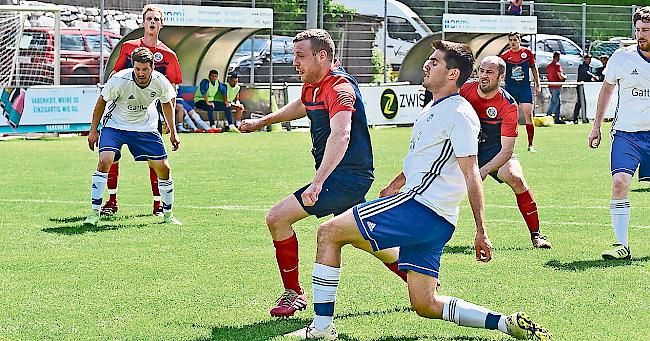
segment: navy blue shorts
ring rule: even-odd
[[[523,86],[506,86],[505,88],[508,93],[511,94],[518,104],[523,103],[533,103],[533,99],[531,87],[528,84]]]
[[[479,148],[478,157],[478,162],[479,168],[482,167],[493,159],[501,150],[501,146],[499,145],[483,150]],[[501,180],[497,177],[498,170],[489,173],[489,175],[500,183],[505,183]],[[517,159],[514,152],[509,160]]]
[[[395,195],[378,199],[355,206],[353,212],[358,227],[364,239],[368,240],[375,251],[400,246],[398,265],[399,270],[409,270],[438,278],[441,258],[444,246],[451,238],[456,227],[428,207],[420,203],[407,194],[401,193]]]
[[[650,181],[650,131],[631,132],[619,131],[614,131],[610,157],[611,163],[611,175],[622,172],[632,175],[639,169],[639,181]]]
[[[120,130],[108,127],[104,127],[100,132],[99,145],[99,152],[107,151],[111,151],[115,152],[115,156],[114,161],[118,161],[121,157],[121,148],[125,143],[128,147],[130,152],[134,157],[136,161],[159,160],[167,159],[166,149],[159,132],[137,132]]]
[[[339,215],[357,204],[365,202],[365,197],[371,186],[372,182],[365,184],[350,182],[345,182],[335,179],[330,176],[326,179],[316,202],[314,206],[305,206],[302,201],[301,194],[309,187],[309,183],[293,193],[296,198],[306,212],[319,218],[332,214]]]

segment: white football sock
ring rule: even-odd
[[[497,329],[505,333],[508,333],[504,317],[501,313],[494,312],[486,308],[470,303],[458,298],[452,297],[439,297],[439,299],[446,300],[443,309],[443,320],[450,321],[460,326],[489,329]]]
[[[103,172],[95,171],[92,176],[91,183],[91,205],[93,210],[99,210],[102,203],[103,194],[106,186],[108,177],[108,173]]]
[[[174,200],[174,189],[173,180],[170,178],[165,180],[158,179],[158,186],[161,196],[162,205],[164,213],[172,212],[172,208]]]
[[[610,203],[610,212],[613,229],[618,243],[628,247],[628,227],[630,218],[631,210],[629,199],[612,199]]]
[[[193,121],[189,116],[190,115],[186,115],[184,118],[184,122],[186,123],[188,127],[194,131],[198,130],[197,129],[197,126],[195,125]]]
[[[314,324],[317,329],[321,330],[325,330],[328,326],[332,324],[333,320],[334,305],[336,300],[336,293],[339,282],[341,268],[331,267],[326,265],[315,263],[312,275],[312,283],[314,302],[314,309],[315,313]]]

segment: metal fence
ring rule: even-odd
[[[387,9],[388,17],[372,15],[369,10],[347,9],[337,4],[351,3],[351,0],[317,0],[317,26],[328,30],[333,36],[337,45],[337,56],[361,82],[374,82],[394,79],[402,58],[413,43],[422,36],[414,30],[414,24],[402,16],[389,12],[387,0],[364,1],[374,6],[373,11]],[[616,6],[539,3],[525,0],[523,9],[524,15],[535,14],[538,18],[538,33],[563,35],[587,52],[591,41],[606,40],[613,37],[634,37],[631,17],[637,6]],[[274,35],[291,37],[307,27],[307,0],[203,0],[177,1],[167,0],[145,1],[132,0],[124,1],[106,1],[105,9],[136,13],[140,13],[142,6],[147,2],[211,6],[236,7],[262,7],[274,9]],[[497,15],[506,13],[507,1],[433,0],[402,0],[400,1],[416,14],[429,32],[440,32],[442,28],[442,13],[477,14],[488,14]],[[232,65],[243,76],[239,79],[244,82],[268,82],[269,65],[263,62],[248,65]],[[291,56],[281,60],[273,61],[273,77],[275,82],[293,82],[298,80],[295,70],[291,65]],[[277,53],[291,54],[290,47],[275,46],[284,50],[271,52],[269,58]],[[249,79],[246,75],[254,68],[255,79]],[[260,35],[270,35],[268,31],[260,31]],[[384,26],[388,27],[387,33],[382,32]],[[53,0],[62,4],[65,0]],[[391,45],[397,41],[401,46]],[[85,5],[83,0],[79,5]]]

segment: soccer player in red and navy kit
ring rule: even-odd
[[[173,86],[182,82],[182,75],[179,63],[175,53],[161,41],[158,39],[159,33],[163,25],[163,15],[162,10],[152,5],[146,5],[143,9],[143,19],[144,35],[142,38],[128,41],[121,46],[120,52],[111,75],[121,70],[132,67],[131,53],[138,47],[146,47],[153,52],[154,60],[155,70],[165,75]],[[119,162],[114,162],[109,171],[107,187],[109,192],[109,198],[106,203],[101,207],[101,215],[113,215],[118,211],[117,188],[119,172]],[[153,196],[153,215],[162,216],[163,212],[160,193],[158,189],[157,177],[155,171],[150,166],[150,179]],[[162,134],[162,124],[159,120],[158,129]],[[160,104],[158,104],[159,112],[161,112]],[[175,103],[172,103],[172,107],[175,108]]]
[[[296,191],[272,207],[265,218],[272,237],[276,253],[276,257],[285,291],[270,312],[272,316],[287,317],[306,307],[306,296],[298,281],[298,242],[292,224],[311,215],[322,217],[332,214],[339,215],[355,205],[366,201],[365,197],[374,179],[373,157],[365,110],[356,79],[345,71],[334,57],[334,43],[329,33],[320,29],[310,29],[297,34],[294,40],[294,65],[303,82],[302,95],[279,110],[259,119],[243,120],[240,132],[251,132],[269,124],[297,119],[306,116],[311,120],[310,128],[313,144],[312,153],[315,160],[316,173],[312,182]],[[398,249],[374,252],[369,248],[365,248],[385,263],[387,267],[406,281],[406,274],[397,269]]]
[[[460,95],[467,99],[478,114],[481,126],[478,149],[478,160],[481,178],[485,179],[488,174],[500,183],[506,182],[512,189],[515,194],[519,209],[526,223],[530,233],[532,243],[535,248],[550,248],[551,244],[547,241],[546,237],[541,234],[536,202],[531,191],[524,178],[521,165],[513,153],[516,138],[518,134],[517,128],[518,114],[516,103],[510,94],[501,88],[499,84],[503,79],[506,69],[506,63],[500,58],[496,56],[488,56],[481,62],[479,70],[479,82],[465,83],[460,90]]]
[[[541,88],[538,71],[535,64],[535,58],[534,54],[530,49],[520,46],[521,42],[521,36],[518,32],[513,32],[508,35],[510,49],[500,56],[506,63],[505,86],[506,91],[512,95],[522,110],[525,119],[528,138],[528,152],[537,152],[533,145],[534,134],[533,113],[533,99],[530,86],[529,71],[532,73],[534,81],[534,92],[535,96],[539,95]]]

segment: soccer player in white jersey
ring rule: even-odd
[[[414,123],[408,153],[404,161],[403,170],[380,194],[385,197],[357,205],[319,226],[317,254],[312,278],[315,318],[308,327],[286,335],[306,339],[320,338],[335,339],[337,334],[333,321],[334,306],[341,268],[341,248],[347,244],[368,247],[375,251],[400,246],[399,269],[406,271],[411,306],[420,316],[454,322],[460,326],[496,329],[520,339],[548,340],[552,338],[544,328],[533,322],[525,313],[517,313],[507,316],[457,298],[437,295],[436,289],[440,260],[444,246],[451,238],[457,222],[460,202],[467,192],[476,224],[475,248],[477,261],[488,262],[492,256],[492,247],[484,225],[482,181],[477,163],[478,137],[480,126],[477,115],[470,103],[458,94],[459,88],[470,76],[474,59],[471,51],[467,45],[436,40],[433,44],[435,50],[425,63],[423,84],[433,95],[434,99],[421,112]]]
[[[631,255],[628,240],[628,227],[631,211],[628,193],[632,178],[638,167],[640,181],[650,181],[650,5],[637,10],[633,16],[637,45],[618,49],[611,57],[604,72],[605,78],[599,94],[594,124],[588,138],[590,148],[598,148],[601,141],[601,125],[616,86],[618,85],[618,102],[612,129],[611,164],[612,186],[610,206],[610,214],[616,241],[613,248],[602,252],[603,259],[630,259]]]
[[[154,70],[154,55],[147,47],[138,47],[130,54],[134,63],[134,68],[125,69],[114,74],[105,85],[95,105],[88,140],[89,148],[94,151],[95,146],[99,146],[99,160],[97,168],[92,177],[91,189],[92,211],[83,224],[97,226],[100,216],[100,207],[111,164],[121,158],[121,148],[125,143],[136,161],[147,161],[150,167],[154,169],[158,177],[158,185],[161,195],[165,223],[181,224],[172,214],[172,207],[174,199],[173,186],[166,150],[160,134],[157,130],[158,119],[156,111],[147,111],[148,106],[157,99],[161,101],[164,116],[169,128],[172,150],[177,150],[180,144],[175,128],[172,101],[176,95],[175,90],[165,76]],[[97,130],[101,118],[103,125],[100,135]]]

